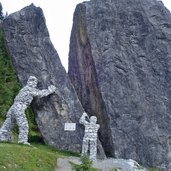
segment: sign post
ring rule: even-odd
[[[75,131],[76,129],[76,123],[65,123],[64,130],[67,131]]]

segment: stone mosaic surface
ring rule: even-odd
[[[85,133],[83,138],[82,151],[82,155],[88,152],[88,148],[90,152],[90,157],[89,155],[90,160],[96,160],[97,150],[97,133],[100,127],[100,125],[95,123],[97,122],[97,116],[91,116],[88,122],[86,119],[87,118],[89,118],[87,114],[87,113],[84,112],[79,121],[79,123],[84,125],[85,127]],[[90,146],[90,150],[89,148]]]

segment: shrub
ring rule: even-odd
[[[81,162],[83,162],[79,165],[71,162],[72,168],[72,170],[79,171],[97,171],[97,169],[93,168],[92,167],[93,162],[89,160],[89,159],[88,155],[84,154],[81,158]]]

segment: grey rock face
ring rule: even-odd
[[[101,126],[99,136],[106,153],[117,158],[133,159],[146,166],[157,167],[162,170],[166,168],[168,159],[167,158],[168,149],[167,140],[171,133],[171,43],[171,14],[164,6],[162,2],[154,0],[92,0],[78,5],[74,14],[74,19],[70,43],[69,66],[69,75],[76,90],[80,100],[86,112],[96,115]]]
[[[17,73],[18,78],[22,86],[25,85],[30,75],[35,75],[38,79],[38,89],[44,89],[48,87],[51,83],[57,87],[56,94],[50,95],[48,97],[38,98],[34,100],[32,104],[33,110],[36,115],[36,120],[39,128],[46,143],[55,147],[66,150],[77,151],[77,152],[81,151],[81,147],[83,134],[83,130],[77,123],[77,127],[76,131],[64,131],[64,126],[65,122],[73,122],[78,123],[81,116],[84,111],[68,78],[66,72],[61,63],[57,53],[52,44],[50,40],[48,31],[45,23],[45,19],[43,13],[41,9],[34,6],[35,5],[31,5],[18,12],[12,14],[7,17],[3,23],[4,32],[8,50]]]

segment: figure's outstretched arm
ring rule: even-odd
[[[48,87],[48,89],[41,90],[37,89],[35,89],[31,92],[34,97],[41,97],[39,98],[46,96],[47,96],[55,92],[56,88],[56,87],[52,85]]]
[[[88,123],[90,123],[86,120],[86,116],[88,119],[89,117],[87,114],[87,113],[84,112],[79,121],[79,123],[84,125]]]

